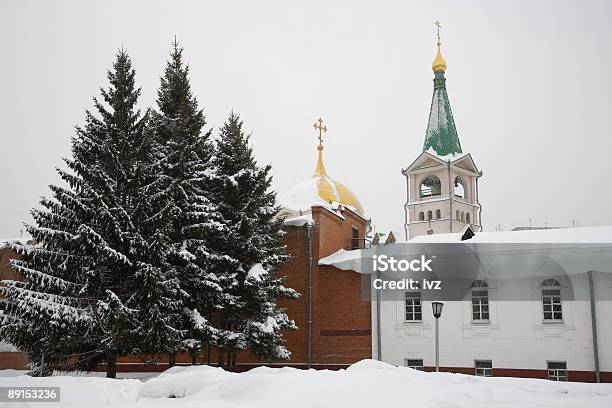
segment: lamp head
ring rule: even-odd
[[[434,301],[433,303],[432,301],[432,309],[434,317],[437,319],[441,317],[443,307],[443,303],[438,301]]]

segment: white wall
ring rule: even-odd
[[[471,321],[471,300],[446,302],[440,322],[440,365],[444,367],[474,367],[474,359],[492,360],[494,368],[546,369],[547,360],[567,361],[567,370],[579,370],[594,371],[590,302],[583,295],[579,300],[563,300],[563,323],[543,323],[542,312],[540,287],[525,287],[524,291],[530,291],[532,300],[512,301],[496,301],[504,287],[497,287],[493,284],[489,291],[490,319],[488,323],[477,323]],[[404,314],[404,292],[398,290],[393,293],[397,301],[381,301],[382,360],[397,365],[403,365],[405,358],[423,359],[425,366],[435,366],[434,341],[434,322],[430,302],[423,301],[423,322],[406,322]],[[612,371],[612,282],[609,275],[600,274],[595,277],[595,283],[597,296],[596,309],[601,371]],[[573,277],[571,283],[576,291],[587,290],[587,279],[585,274]],[[376,356],[376,304],[373,299],[373,356]],[[568,290],[565,286],[562,291],[566,299]]]

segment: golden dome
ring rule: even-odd
[[[332,207],[329,205],[336,203],[350,208],[360,215],[364,217],[364,211],[360,202],[353,192],[344,185],[330,178],[327,173],[323,161],[323,134],[327,129],[321,118],[314,124],[314,128],[319,131],[318,139],[319,143],[317,147],[318,153],[318,158],[316,168],[314,172],[310,178],[293,186],[289,189],[279,196],[279,204],[283,209],[280,213],[292,214],[299,213],[301,217],[303,211],[309,211],[314,206]]]
[[[441,26],[438,20],[434,23],[437,27],[437,54],[432,64],[432,68],[435,73],[444,73],[447,67],[447,63],[442,56],[441,49],[440,30]]]
[[[447,67],[447,63],[446,62],[442,56],[441,51],[441,44],[438,40],[437,47],[437,54],[432,64],[432,68],[435,74],[440,72],[443,73],[445,72]]]
[[[356,212],[363,216],[364,212],[362,205],[354,193],[346,186],[332,179],[327,174],[323,162],[323,147],[320,143],[317,148],[318,150],[318,159],[316,168],[311,178],[312,179],[318,179],[317,187],[319,196],[327,203],[332,203],[336,202],[356,210]]]

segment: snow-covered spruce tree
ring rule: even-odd
[[[154,144],[145,131],[147,115],[142,116],[136,105],[141,90],[135,87],[135,73],[127,53],[123,50],[118,53],[112,70],[108,71],[109,87],[101,90],[103,102],[93,99],[99,118],[87,111],[85,127],[77,129],[72,145],[73,158],[65,161],[71,172],[58,171],[68,187],[50,186],[55,200],[43,199],[41,203],[45,210],[33,210],[35,225],[26,227],[38,245],[31,247],[12,245],[24,258],[12,264],[24,277],[26,282],[3,282],[3,317],[0,335],[27,353],[32,362],[34,374],[46,373],[59,364],[62,369],[88,369],[101,361],[107,362],[107,376],[115,377],[117,356],[138,351],[148,352],[177,339],[180,333],[173,326],[179,307],[175,299],[178,289],[175,279],[167,274],[164,262],[167,244],[151,219],[155,209],[151,199],[152,185],[156,182]]]
[[[217,209],[208,198],[215,173],[211,166],[213,147],[209,131],[203,131],[206,121],[204,115],[191,91],[188,66],[182,63],[182,49],[175,40],[161,80],[157,100],[159,112],[152,112],[150,127],[157,141],[160,175],[155,185],[155,204],[159,210],[153,221],[169,226],[165,232],[169,248],[167,259],[173,275],[180,284],[179,300],[181,305],[180,327],[184,330],[182,340],[165,345],[162,351],[168,353],[170,366],[174,364],[176,351],[185,350],[190,351],[193,361],[204,345],[208,348],[216,341],[217,331],[211,324],[209,316],[217,307],[222,289],[212,269],[216,256],[210,248],[209,241],[220,239],[226,229]]]
[[[284,287],[281,279],[275,275],[286,259],[283,243],[282,220],[277,217],[276,194],[271,189],[270,165],[258,167],[249,143],[249,136],[244,133],[239,116],[232,112],[221,130],[216,146],[215,164],[218,173],[217,198],[219,209],[228,226],[229,230],[218,243],[226,258],[221,279],[227,295],[220,319],[223,330],[220,340],[220,363],[223,364],[223,353],[227,353],[227,361],[232,369],[235,364],[236,353],[246,349],[267,360],[286,359],[291,355],[284,345],[282,330],[295,329],[295,323],[275,304],[278,298],[294,298],[299,295],[294,290]]]

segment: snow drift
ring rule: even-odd
[[[60,386],[62,403],[53,406],[72,407],[181,407],[257,408],[288,407],[353,407],[398,406],[460,408],[522,407],[591,408],[612,406],[612,384],[566,383],[535,379],[501,378],[485,378],[459,374],[441,373],[427,373],[370,360],[364,360],[344,370],[336,371],[299,370],[292,368],[257,368],[245,373],[230,373],[217,368],[204,366],[175,367],[143,383],[138,380],[114,380],[99,378],[73,377],[30,378],[26,376],[12,377],[0,377],[0,386]]]

